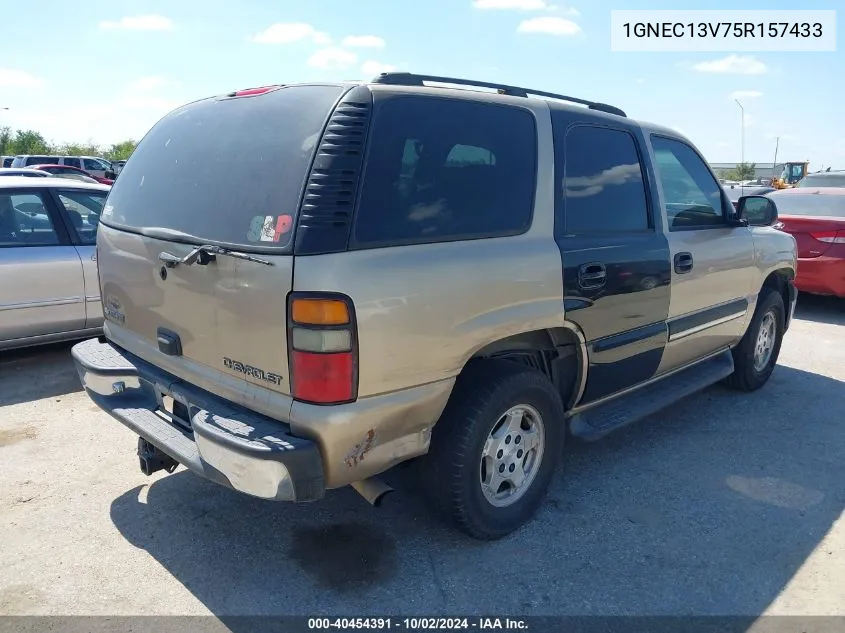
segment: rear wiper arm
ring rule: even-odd
[[[197,262],[200,265],[206,265],[210,262],[215,260],[217,255],[222,255],[270,266],[274,265],[272,261],[254,256],[246,253],[214,245],[200,245],[195,248],[185,256],[181,258],[166,251],[160,253],[159,258],[169,269],[181,264],[190,266]]]

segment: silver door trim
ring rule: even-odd
[[[738,319],[743,318],[748,314],[747,309],[740,312],[725,316],[689,329],[670,335],[668,340],[672,342],[703,331],[710,328]]]
[[[59,298],[41,301],[12,304],[0,304],[0,311],[12,310],[30,308],[36,308],[56,306],[75,304],[84,302],[82,297],[67,297],[65,298]]]

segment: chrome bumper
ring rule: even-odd
[[[106,412],[191,471],[212,481],[250,495],[266,499],[293,501],[312,501],[325,495],[323,468],[317,443],[291,435],[289,426],[236,405],[177,378],[113,345],[102,338],[83,341],[72,348],[72,356],[83,385],[91,399]],[[173,401],[173,411],[168,410],[164,403],[166,398]]]

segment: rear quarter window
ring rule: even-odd
[[[537,145],[534,117],[528,110],[495,104],[427,96],[399,96],[377,103],[364,175],[364,182],[355,220],[353,247],[359,248],[468,239],[518,234],[530,227],[536,183]]]

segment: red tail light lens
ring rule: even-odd
[[[336,353],[312,353],[293,350],[291,368],[293,391],[293,397],[299,400],[322,404],[345,402],[353,399],[353,373],[354,365],[352,352]]]
[[[310,294],[305,296],[293,294],[289,297],[288,310],[288,324],[289,364],[292,394],[296,400],[317,404],[336,404],[352,401],[357,397],[357,345],[352,301],[347,297],[332,295],[327,296]]]
[[[823,232],[811,232],[810,235],[815,239],[821,242],[832,244],[845,244],[845,232],[841,231],[825,231]]]

